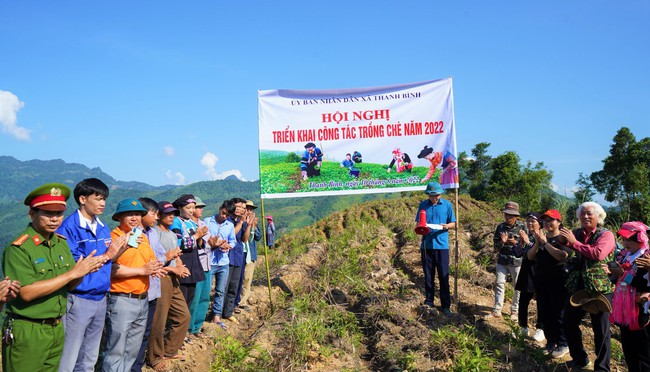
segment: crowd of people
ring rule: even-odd
[[[519,205],[514,202],[507,202],[503,210],[504,222],[497,226],[494,236],[494,245],[498,255],[496,267],[495,300],[491,316],[502,317],[504,285],[509,272],[515,287],[509,315],[517,318],[521,336],[529,336],[528,307],[533,296],[537,298],[537,314],[535,340],[545,342],[544,354],[556,359],[570,355],[569,365],[578,370],[610,371],[611,354],[611,323],[620,327],[622,348],[629,371],[650,371],[650,333],[646,326],[648,322],[648,298],[650,291],[648,237],[648,226],[638,221],[625,222],[617,232],[622,242],[617,244],[615,234],[603,227],[606,215],[602,206],[594,202],[585,202],[576,209],[576,216],[581,226],[573,230],[564,226],[562,213],[553,209],[540,213],[532,212],[525,215],[525,223],[520,221]],[[594,336],[595,361],[590,361],[584,346],[580,324],[588,312]]]
[[[149,198],[128,198],[119,202],[111,218],[119,225],[112,231],[101,219],[110,190],[100,179],[88,178],[78,183],[72,193],[79,209],[63,219],[71,189],[60,183],[46,184],[32,191],[23,202],[29,207],[30,225],[5,249],[2,264],[6,278],[0,282],[0,303],[6,307],[6,319],[3,326],[2,365],[4,371],[93,371],[101,355],[101,370],[106,371],[140,371],[145,363],[158,371],[168,370],[170,360],[184,358],[183,345],[204,333],[204,322],[209,320],[223,329],[238,322],[236,315],[251,310],[249,301],[258,243],[262,238],[254,201],[238,198],[225,200],[213,216],[203,218],[204,202],[197,196],[185,194],[172,201],[155,201]],[[269,215],[266,234],[272,247],[275,233],[273,217]],[[214,286],[214,297],[211,301],[211,291]]]
[[[533,338],[541,343],[545,341],[544,354],[556,359],[569,355],[571,360],[566,363],[574,370],[610,371],[611,352],[611,323],[619,327],[624,357],[629,371],[650,371],[650,301],[650,252],[648,244],[649,226],[639,221],[624,222],[617,233],[622,243],[617,243],[615,234],[603,227],[606,215],[602,206],[594,202],[585,202],[576,209],[576,216],[581,226],[573,230],[562,225],[563,217],[559,210],[548,210],[543,213],[531,212],[521,222],[518,202],[509,201],[502,210],[504,221],[498,225],[494,234],[494,245],[496,256],[496,278],[494,288],[494,303],[490,317],[501,318],[503,314],[506,281],[509,274],[515,287],[509,313],[512,319],[517,319],[520,329],[519,335],[530,336],[528,321],[529,305],[534,297],[537,301],[537,316]],[[425,284],[425,308],[432,308],[435,290],[434,273],[438,272],[442,313],[450,317],[448,230],[456,225],[450,203],[439,196],[445,193],[438,182],[430,182],[425,191],[429,198],[420,203],[416,217],[416,233],[423,235],[420,246]],[[597,359],[590,361],[584,346],[580,323],[589,312],[594,338],[594,352]]]
[[[79,209],[63,219],[71,189],[60,183],[49,183],[35,189],[25,199],[31,223],[4,251],[2,265],[5,277],[0,283],[0,305],[5,306],[7,315],[3,325],[2,362],[3,371],[93,371],[102,349],[101,369],[105,371],[140,371],[146,362],[155,370],[168,370],[170,360],[183,358],[183,344],[202,334],[207,319],[223,329],[238,322],[236,314],[251,311],[248,301],[257,257],[257,244],[262,238],[254,201],[237,198],[225,200],[214,215],[203,218],[204,203],[199,197],[185,193],[172,202],[130,197],[119,202],[111,218],[119,225],[112,231],[101,219],[110,190],[100,179],[89,178],[77,183],[72,193]],[[509,315],[517,318],[522,334],[529,336],[528,309],[532,298],[537,298],[536,340],[546,342],[543,352],[553,358],[571,357],[570,363],[575,369],[609,371],[611,355],[611,322],[619,326],[624,357],[630,371],[650,371],[650,294],[648,226],[638,221],[625,222],[617,232],[622,244],[617,244],[615,234],[602,227],[607,213],[597,202],[582,203],[575,212],[581,227],[572,230],[562,225],[563,215],[557,210],[527,213],[523,222],[516,202],[507,202],[502,210],[505,221],[497,226],[493,242],[497,255],[494,305],[490,316],[503,317],[506,276],[511,275],[515,288]],[[445,192],[438,182],[429,182],[424,192],[429,197],[420,204],[415,219],[422,237],[420,249],[425,281],[425,307],[433,309],[435,291],[434,278],[437,271],[442,314],[452,316],[449,283],[449,230],[457,226],[452,204],[441,197]],[[589,312],[594,335],[595,361],[591,362],[584,347],[580,323]],[[273,247],[275,231],[272,216],[265,216],[267,244]]]

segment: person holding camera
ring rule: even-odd
[[[505,206],[502,211],[504,215],[504,222],[499,224],[496,229],[494,236],[494,248],[498,253],[496,267],[495,294],[495,301],[491,316],[497,317],[501,317],[504,301],[506,277],[510,273],[514,285],[517,281],[522,259],[515,256],[515,249],[520,247],[522,244],[519,231],[527,231],[524,223],[518,220],[519,215],[519,204],[513,201],[505,202]],[[520,292],[516,289],[513,295],[511,307],[511,317],[515,317],[518,312],[518,308]]]

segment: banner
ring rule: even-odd
[[[457,154],[454,117],[452,78],[431,81],[383,87],[337,90],[266,90],[258,92],[259,112],[259,151],[261,198],[280,198],[325,195],[336,195],[423,190],[427,182],[435,180],[440,182],[444,188],[458,188]]]

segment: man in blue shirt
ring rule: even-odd
[[[211,273],[215,278],[215,292],[214,301],[212,305],[212,310],[214,317],[213,322],[218,325],[223,329],[227,328],[221,320],[226,287],[228,282],[229,270],[229,252],[237,243],[234,224],[228,218],[228,203],[224,202],[217,213],[211,217],[204,220],[209,229],[210,235],[207,242],[212,251],[211,260]]]
[[[442,312],[447,316],[451,316],[451,302],[449,282],[449,247],[448,230],[456,227],[456,220],[451,203],[440,196],[445,192],[438,182],[429,182],[424,192],[429,198],[420,203],[416,215],[416,224],[420,218],[420,211],[424,210],[426,214],[426,224],[440,225],[435,228],[431,228],[428,234],[423,235],[420,248],[425,281],[425,306],[432,308],[435,290],[434,275],[437,269],[440,286],[440,296]]]
[[[80,284],[67,294],[67,311],[63,319],[64,330],[65,334],[63,351],[58,371],[93,370],[98,357],[100,343],[106,315],[106,298],[110,285],[112,262],[122,254],[127,245],[128,234],[112,241],[109,227],[98,218],[104,210],[109,191],[107,185],[97,178],[87,178],[78,183],[74,190],[74,197],[79,207],[78,211],[74,212],[63,221],[57,232],[65,237],[75,262],[81,256],[86,257],[96,249],[95,256],[105,255],[108,260],[99,270],[84,276]]]

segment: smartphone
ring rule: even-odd
[[[142,230],[141,230],[137,228],[133,228],[131,232],[132,232],[128,242],[128,245],[132,247],[137,247],[138,245],[137,240],[142,234]]]

